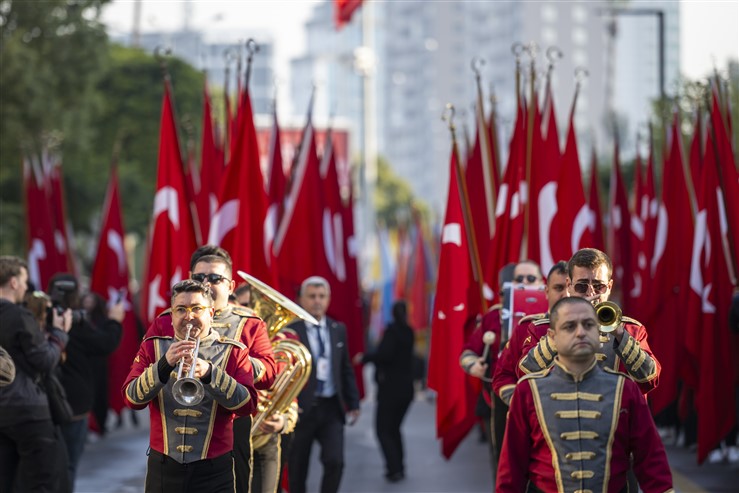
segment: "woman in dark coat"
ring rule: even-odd
[[[403,444],[400,427],[414,396],[413,373],[413,355],[414,333],[407,321],[407,310],[405,301],[397,301],[392,308],[393,320],[387,327],[375,352],[361,356],[362,363],[373,363],[375,367],[375,378],[377,385],[376,432],[386,464],[386,479],[391,482],[396,482],[405,478]]]

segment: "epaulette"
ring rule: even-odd
[[[173,339],[173,336],[155,335],[151,335],[153,336],[146,337],[142,342],[155,339]]]
[[[521,381],[529,379],[538,378],[542,378],[548,375],[548,374],[552,369],[554,367],[550,367],[542,370],[526,374],[519,378],[518,382],[520,383]]]
[[[230,344],[235,346],[242,350],[246,349],[246,345],[240,342],[230,338],[224,337],[226,336],[222,336],[217,340],[221,343]]]
[[[633,380],[631,376],[625,373],[604,366],[604,367],[601,368],[607,373],[615,375],[619,375],[625,377],[630,380]]]
[[[161,312],[157,317],[158,318],[163,317],[161,316],[170,315],[171,317],[171,307],[168,307],[168,308]]]
[[[487,313],[490,313],[494,311],[502,309],[503,306],[502,303],[498,303],[493,305],[489,308]]]
[[[643,326],[643,324],[637,320],[633,318],[626,316],[622,316],[621,318],[622,322],[631,324],[639,326]]]
[[[541,325],[548,324],[550,323],[550,319],[547,317],[543,318],[541,318],[532,322],[535,326],[537,326]]]
[[[519,320],[519,324],[530,321],[533,321],[546,318],[548,319],[546,313],[539,313],[537,314],[533,314],[527,315],[522,318]]]
[[[245,317],[261,319],[254,310],[248,307],[243,306],[239,305],[234,305],[232,311],[234,314]]]

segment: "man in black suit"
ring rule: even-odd
[[[299,416],[288,464],[290,493],[305,493],[313,440],[318,441],[321,447],[320,459],[323,466],[321,493],[332,493],[338,491],[342,475],[344,462],[344,423],[353,425],[359,417],[359,395],[349,355],[345,325],[325,316],[330,300],[330,287],[327,280],[317,275],[304,280],[300,287],[299,304],[320,322],[318,326],[299,321],[290,326],[297,334],[300,340],[311,352],[313,361],[310,378],[298,398]]]

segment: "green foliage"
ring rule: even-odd
[[[377,221],[384,224],[389,230],[408,225],[415,210],[428,220],[429,214],[427,206],[414,197],[410,186],[393,172],[390,164],[383,158],[378,158],[378,166],[377,183],[374,196]]]

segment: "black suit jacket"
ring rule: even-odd
[[[343,412],[359,409],[359,394],[350,358],[345,325],[326,316],[326,324],[330,338],[331,350],[331,370],[339,401]],[[314,403],[317,384],[316,373],[316,362],[314,359],[311,371],[310,378],[298,397],[298,405],[303,410],[309,410]],[[311,346],[308,337],[306,324],[301,319],[289,326],[297,333],[301,342],[310,350]]]

